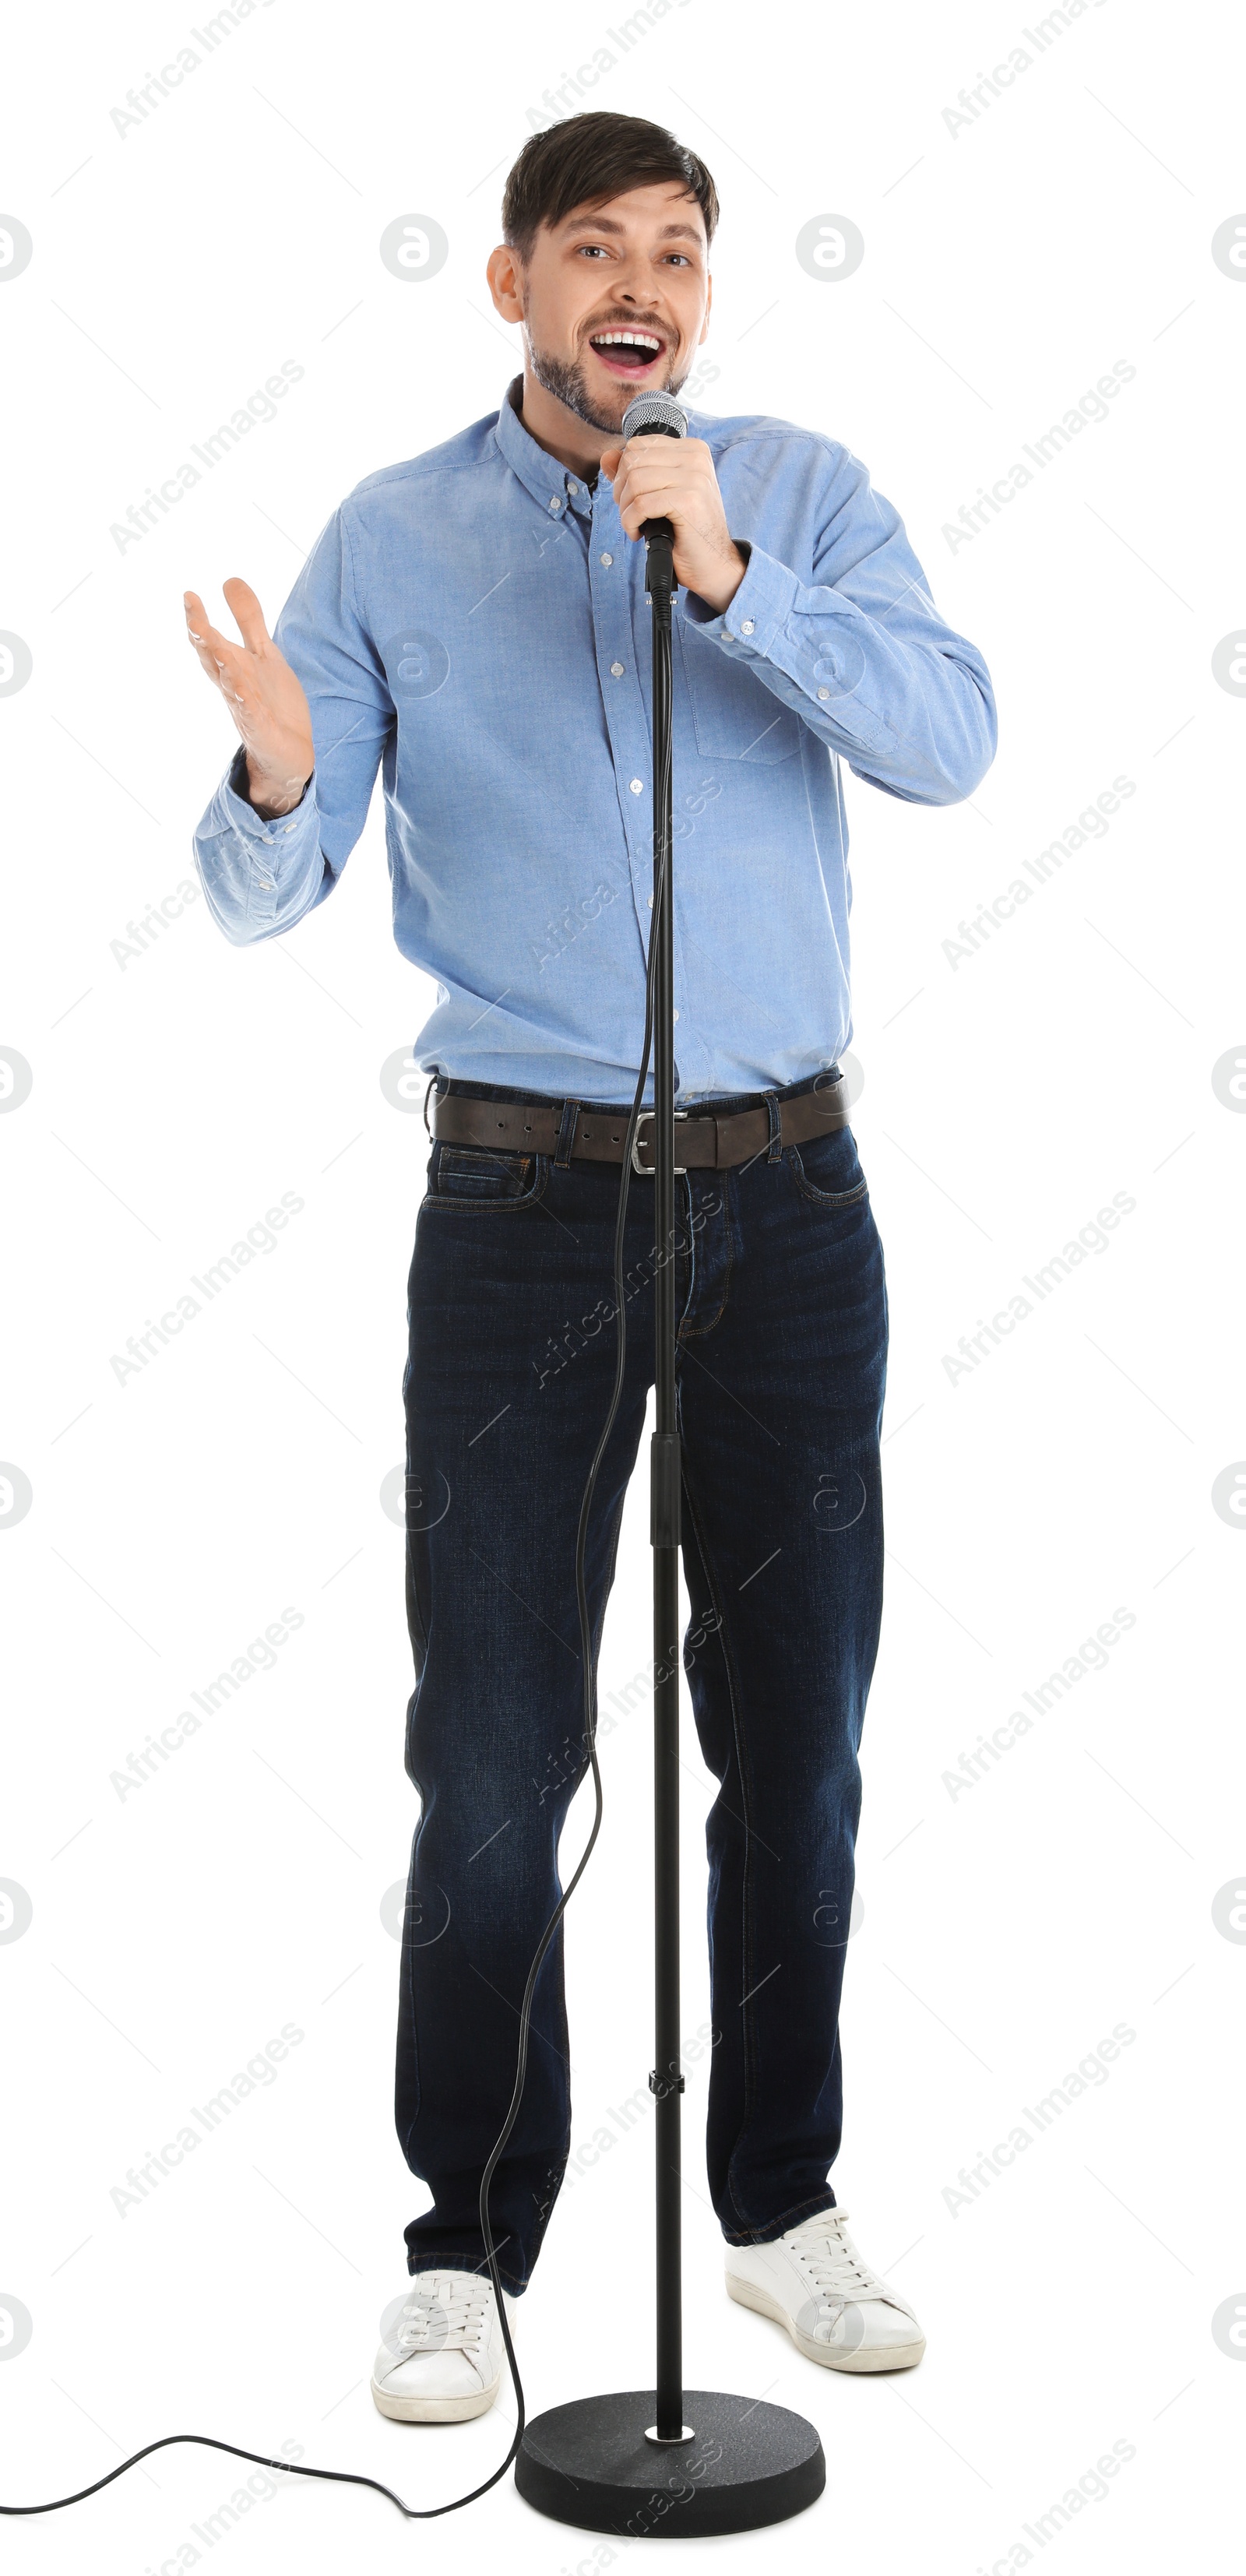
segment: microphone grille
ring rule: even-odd
[[[660,391],[640,393],[627,407],[621,423],[621,437],[625,441],[638,434],[665,434],[676,437],[686,437],[688,426],[687,414],[671,394]]]

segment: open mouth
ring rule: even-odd
[[[665,353],[665,342],[658,334],[644,329],[621,327],[596,332],[590,335],[590,345],[601,362],[611,374],[623,379],[640,379],[661,361]]]

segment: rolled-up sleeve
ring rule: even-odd
[[[757,678],[861,777],[910,802],[947,805],[971,795],[994,757],[998,735],[994,694],[983,655],[941,619],[897,511],[873,488],[866,468],[845,449],[828,447],[814,499],[817,524],[812,585],[755,544],[750,547],[744,578],[724,613],[715,616],[692,592],[685,596],[686,613],[725,654],[746,661]]]
[[[345,503],[330,519],[305,563],[272,631],[274,641],[304,688],[311,714],[315,767],[299,804],[287,815],[266,819],[248,802],[245,747],[240,744],[195,831],[194,860],[211,914],[231,944],[246,945],[283,932],[329,895],[364,827],[379,761],[395,719],[383,665],[359,608]]]

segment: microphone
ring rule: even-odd
[[[625,442],[636,435],[663,435],[679,439],[687,435],[688,421],[686,412],[671,394],[660,391],[641,393],[629,404],[623,416],[620,435]],[[672,522],[663,516],[642,521],[640,532],[646,543],[646,577],[651,592],[656,578],[658,586],[669,591],[673,584],[672,552],[675,531]]]
[[[640,434],[663,434],[678,438],[687,435],[687,414],[677,400],[666,391],[654,390],[643,392],[632,400],[624,413],[621,425],[621,436],[625,442],[632,436]]]

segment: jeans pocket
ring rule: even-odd
[[[548,1177],[549,1156],[495,1151],[489,1148],[452,1146],[437,1141],[430,1162],[428,1203],[435,1207],[455,1207],[466,1209],[514,1208],[529,1204],[543,1195]]]
[[[852,1130],[847,1124],[806,1141],[802,1150],[793,1145],[785,1149],[783,1158],[801,1195],[814,1204],[829,1208],[849,1208],[867,1196],[868,1184],[861,1167]]]

